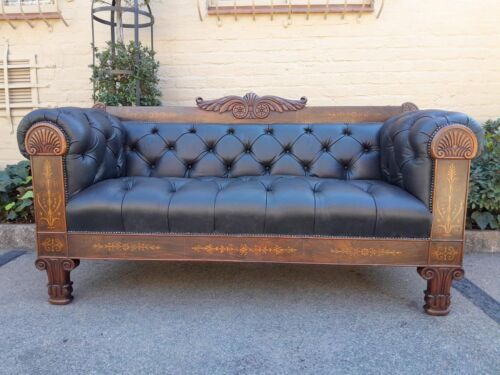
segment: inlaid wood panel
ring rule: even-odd
[[[417,110],[416,106],[411,103],[405,103],[400,106],[352,106],[306,107],[300,110],[283,112],[275,111],[265,111],[266,115],[263,119],[255,116],[236,119],[232,111],[221,112],[217,111],[205,111],[198,108],[186,107],[103,107],[98,107],[123,120],[158,122],[171,122],[176,123],[181,122],[198,123],[214,123],[233,124],[256,123],[276,124],[297,123],[313,123],[317,124],[343,122],[347,123],[368,122],[382,122],[392,117],[405,112]]]
[[[145,259],[178,260],[230,261],[343,264],[420,265],[427,265],[428,253],[428,240],[389,240],[367,239],[343,239],[308,237],[263,237],[221,236],[116,234],[82,233],[70,232],[68,235],[69,257],[107,259]]]
[[[433,200],[433,212],[432,239],[453,240],[463,240],[466,208],[469,170],[470,160],[439,159],[435,161],[435,182]]]
[[[33,180],[34,202],[36,222],[38,232],[66,232],[65,202],[62,156],[31,156]]]
[[[67,256],[67,245],[66,232],[59,233],[57,232],[37,232],[38,256],[63,257]]]
[[[463,241],[435,241],[431,242],[429,252],[429,265],[461,265],[463,257]]]

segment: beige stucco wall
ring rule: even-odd
[[[243,94],[249,91],[295,98],[306,95],[311,105],[373,105],[398,104],[411,100],[423,108],[441,108],[466,112],[480,120],[500,116],[500,2],[496,0],[386,0],[384,10],[378,20],[371,14],[358,19],[354,14],[343,19],[338,15],[331,15],[325,20],[320,14],[307,20],[301,15],[294,15],[291,26],[285,27],[285,16],[275,16],[274,22],[264,15],[253,21],[251,17],[225,17],[220,28],[213,16],[200,21],[195,0],[152,0],[152,7],[156,18],[155,45],[161,65],[161,83],[164,104],[193,105],[195,96],[210,98],[231,94]],[[90,0],[60,1],[62,12],[70,27],[57,20],[51,33],[42,21],[36,21],[34,30],[24,23],[18,23],[15,31],[0,20],[0,40],[8,40],[12,58],[37,54],[40,65],[56,65],[39,71],[39,83],[50,87],[40,88],[40,101],[45,106],[91,106],[91,86],[89,79],[91,57]],[[16,141],[6,120],[0,116],[0,165],[19,160]],[[106,38],[106,28],[97,28],[102,40]]]

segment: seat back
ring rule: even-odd
[[[314,176],[322,178],[355,179],[380,179],[379,134],[382,122],[372,122],[348,124],[344,123],[292,124],[217,124],[167,123],[136,121],[122,121],[126,132],[126,176],[179,177],[202,177],[206,176],[225,177],[268,175],[277,175]]]

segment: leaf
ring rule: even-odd
[[[34,191],[30,190],[25,193],[24,194],[20,199],[22,200],[29,199],[33,199],[33,192]]]
[[[32,200],[26,199],[28,200],[21,201],[21,203],[15,208],[15,212],[19,213],[21,212],[32,205]]]
[[[15,208],[16,202],[11,202],[9,203],[7,205],[6,204],[4,208],[6,211],[10,211],[14,206]]]
[[[490,224],[494,225],[495,217],[489,212],[482,212],[476,211],[472,213],[471,218],[474,220],[481,230],[485,230]]]

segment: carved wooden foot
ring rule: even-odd
[[[439,316],[447,315],[449,313],[450,301],[450,290],[452,285],[452,281],[461,279],[464,275],[464,271],[462,268],[452,267],[419,267],[417,270],[421,277],[427,280],[427,289],[424,291],[426,304],[424,306],[425,311],[430,315]]]
[[[72,291],[73,291],[72,282],[70,279],[70,272],[79,265],[79,260],[54,258],[38,258],[35,263],[37,269],[47,271],[48,281],[48,285],[49,303],[57,305],[64,305],[69,303],[73,300]]]

